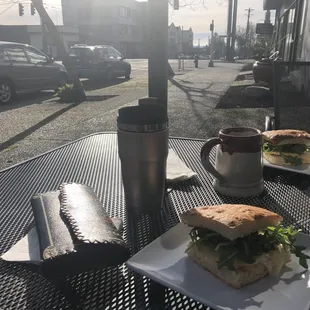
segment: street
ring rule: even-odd
[[[131,60],[132,68],[132,77],[128,82],[121,77],[108,86],[101,82],[95,83],[88,80],[82,81],[88,97],[88,102],[67,104],[57,102],[57,98],[53,98],[53,93],[48,91],[35,94],[21,95],[16,101],[9,105],[0,106],[0,120],[2,124],[2,129],[0,135],[0,169],[7,167],[30,158],[84,136],[97,132],[116,130],[116,119],[118,109],[123,106],[136,104],[139,98],[147,96],[148,90],[148,70],[147,60]],[[240,71],[243,64],[233,63],[216,63],[214,68],[208,68],[208,60],[199,61],[199,68],[195,70],[193,60],[185,60],[185,71],[178,71],[178,60],[169,61],[177,76],[169,81],[169,97],[168,104],[170,123],[170,135],[177,136],[205,138],[216,134],[219,129],[227,125],[256,124],[263,125],[265,110],[256,109],[255,114],[245,109],[241,113],[230,109],[228,117],[227,110],[215,110],[218,101],[225,93]],[[249,120],[249,112],[253,116],[253,120]]]

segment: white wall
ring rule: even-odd
[[[34,33],[36,34],[32,34],[28,35],[30,36],[30,45],[34,46],[35,47],[40,50],[44,49],[43,48],[42,35],[38,33],[39,34]]]
[[[65,47],[68,51],[69,45],[70,44],[80,43],[79,42],[79,36],[76,28],[74,28],[58,26],[57,28],[61,33]],[[28,26],[28,31],[30,39],[30,45],[31,45],[41,50],[43,50],[43,43],[42,39],[41,26]],[[56,58],[58,57],[57,49],[54,45],[54,42],[52,37],[51,36],[47,30],[46,37],[49,51],[47,53]]]

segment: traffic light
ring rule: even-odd
[[[35,9],[34,5],[31,3],[31,15],[35,15],[36,10]]]
[[[23,16],[24,14],[24,8],[23,4],[19,3],[19,16]]]

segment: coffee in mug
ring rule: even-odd
[[[228,128],[220,130],[219,136],[208,140],[201,149],[201,160],[204,167],[215,178],[213,183],[215,190],[224,195],[236,197],[249,197],[258,195],[262,193],[264,189],[263,178],[262,141],[262,134],[258,129],[242,127],[239,128]],[[211,151],[215,146],[217,147],[215,165],[211,164],[209,156]]]

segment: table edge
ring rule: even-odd
[[[1,170],[0,169],[0,174],[14,168],[31,161],[41,157],[57,150],[65,147],[75,143],[93,136],[107,134],[117,134],[117,132],[115,131],[106,131],[102,132],[99,132],[90,134],[85,136],[69,142],[53,149],[47,151],[35,156],[20,162],[8,167]],[[202,142],[206,141],[205,139],[193,138],[179,137],[169,136],[169,139],[182,140],[200,141]]]

